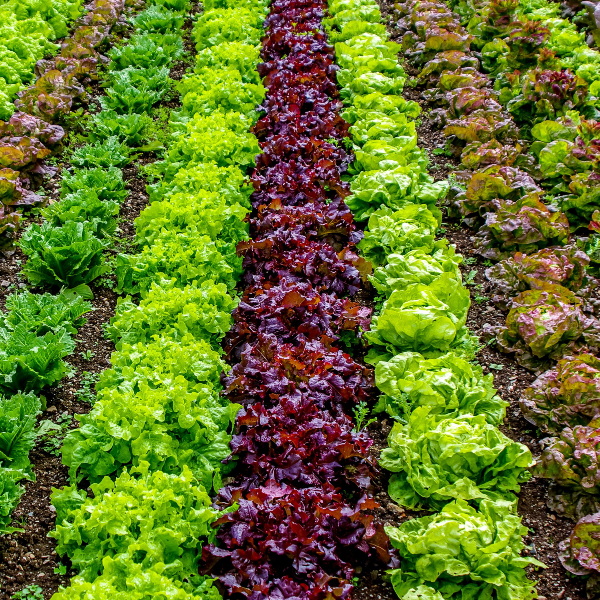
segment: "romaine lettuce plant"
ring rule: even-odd
[[[101,253],[108,244],[108,240],[101,240],[96,237],[91,223],[68,221],[61,227],[55,227],[46,221],[40,226],[34,223],[22,236],[20,242],[21,249],[29,258],[23,270],[26,276],[33,285],[65,286],[70,288],[89,283],[109,270],[105,264]]]

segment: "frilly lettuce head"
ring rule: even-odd
[[[541,442],[543,449],[540,460],[536,464],[533,471],[534,475],[552,480],[548,504],[550,508],[567,517],[575,519],[600,510],[600,429],[588,426],[577,426],[572,429],[568,428],[563,429],[558,437],[545,438]]]
[[[391,571],[392,585],[401,600],[440,600],[480,600],[487,599],[530,600],[536,597],[534,583],[526,577],[525,567],[531,564],[544,567],[542,563],[532,558],[519,556],[524,546],[522,538],[527,532],[509,502],[482,500],[478,510],[461,500],[447,504],[438,514],[407,521],[397,528],[389,527],[384,528],[400,557],[400,567]]]
[[[498,396],[494,387],[492,374],[484,375],[480,366],[469,362],[453,353],[448,353],[437,358],[427,359],[418,353],[406,352],[394,356],[391,360],[377,363],[375,373],[377,386],[383,393],[373,412],[387,411],[390,416],[407,419],[411,411],[419,407],[428,407],[432,416],[448,418],[468,414],[483,415],[486,421],[493,425],[499,425],[505,417],[507,403]]]
[[[410,251],[405,254],[396,253],[387,256],[387,264],[376,269],[369,279],[380,295],[388,296],[395,290],[400,290],[417,283],[429,285],[444,273],[448,273],[455,279],[460,281],[462,277],[459,267],[462,261],[462,255],[457,255],[453,246],[448,246],[446,240],[441,240],[434,243],[434,250],[432,254],[426,251],[430,248],[419,248]]]
[[[598,338],[600,331],[597,320],[584,314],[580,299],[572,292],[557,284],[540,284],[534,289],[523,292],[514,298],[506,322],[506,326],[495,329],[486,328],[486,332],[496,333],[497,344],[504,352],[515,352],[517,361],[522,365],[535,371],[540,372],[550,359],[557,360],[586,346],[596,347],[599,342]]]
[[[57,553],[68,556],[82,579],[92,582],[104,572],[106,557],[135,560],[145,570],[160,565],[165,569],[165,574],[180,581],[195,573],[201,543],[213,541],[216,531],[210,526],[222,514],[211,507],[211,500],[205,489],[199,484],[188,467],[184,465],[179,475],[170,475],[160,471],[150,471],[148,462],[142,462],[139,467],[124,471],[114,480],[105,476],[100,483],[92,484],[93,497],[88,497],[74,485],[53,492],[52,499],[57,511],[56,530],[50,534],[58,542]]]
[[[367,339],[373,344],[386,347],[392,355],[402,351],[433,352],[446,352],[455,348],[462,348],[468,352],[472,341],[465,326],[470,300],[469,293],[459,280],[454,279],[450,273],[444,273],[429,285],[421,284],[414,284],[402,290],[395,290],[384,304],[381,314],[373,319],[371,331],[366,334]],[[378,358],[372,358],[375,363]]]
[[[600,425],[600,368],[600,360],[592,354],[583,354],[560,360],[555,367],[539,376],[530,387],[526,389],[520,402],[521,410],[525,418],[544,432],[558,433],[566,427],[574,427],[578,425],[587,425],[596,426]]]
[[[558,284],[576,293],[588,280],[585,275],[587,266],[590,262],[588,256],[576,246],[569,245],[561,248],[548,248],[529,255],[519,252],[486,270],[486,277],[493,284],[495,291],[501,292],[494,297],[495,302],[506,302],[513,296],[544,283]]]
[[[424,507],[436,510],[452,499],[472,500],[485,498],[498,499],[515,502],[514,492],[520,491],[520,484],[531,478],[528,469],[533,463],[531,453],[527,447],[504,436],[496,426],[488,424],[484,415],[467,415],[444,419],[432,414],[430,407],[420,406],[412,412],[407,425],[396,422],[388,438],[389,447],[382,451],[379,462],[382,467],[395,473],[391,478],[388,491],[391,497],[402,506],[414,509]]]
[[[364,257],[376,266],[385,264],[387,256],[393,253],[404,254],[418,248],[422,248],[425,252],[433,250],[435,234],[438,227],[438,221],[425,205],[409,204],[395,211],[385,207],[374,212],[369,219],[368,228],[363,239],[358,246]]]

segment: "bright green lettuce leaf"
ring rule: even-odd
[[[35,428],[37,417],[41,412],[41,402],[33,393],[19,394],[8,397],[0,396],[0,470],[9,468],[21,470],[33,477],[30,467],[29,454],[35,443]]]
[[[462,347],[469,352],[471,342],[465,325],[470,302],[470,296],[468,290],[448,273],[444,273],[431,284],[413,284],[403,290],[395,290],[384,304],[381,314],[373,319],[371,331],[365,334],[368,341],[377,346],[382,346],[393,355],[403,351],[432,352],[444,352]],[[385,350],[377,348],[376,352]]]
[[[103,263],[102,251],[108,245],[108,241],[99,239],[95,236],[92,223],[68,221],[61,227],[55,227],[46,222],[41,225],[33,224],[24,233],[20,241],[20,247],[29,258],[23,270],[26,276],[33,285],[65,286],[70,288],[89,283],[106,272],[109,268]]]
[[[235,70],[240,73],[242,82],[261,85],[261,79],[256,67],[261,62],[260,53],[260,46],[247,44],[237,41],[225,42],[215,46],[204,49],[197,53],[194,72],[199,75],[206,72],[206,69],[230,69]]]
[[[139,342],[147,343],[157,334],[177,341],[187,334],[207,341],[217,348],[220,340],[231,327],[232,323],[231,314],[239,302],[229,295],[227,288],[223,283],[216,284],[210,279],[200,282],[196,281],[182,288],[176,287],[176,279],[153,282],[149,291],[137,306],[130,298],[119,299],[115,316],[111,319],[108,333],[115,343],[135,344]]]
[[[405,166],[400,166],[387,170],[362,171],[352,180],[351,185],[352,194],[346,199],[346,203],[353,212],[355,220],[363,220],[369,217],[380,207],[385,206],[393,210],[397,210],[409,204],[425,204],[441,224],[441,211],[435,204],[444,198],[448,189],[448,181],[435,182],[419,164],[412,163]]]
[[[420,247],[426,252],[431,252],[434,248],[434,240],[436,231],[438,227],[438,221],[425,205],[409,204],[396,211],[386,207],[377,210],[370,216],[364,238],[358,245],[364,257],[376,266],[385,264],[389,255],[393,253],[403,254]]]
[[[389,447],[382,451],[379,462],[382,467],[395,473],[390,480],[388,492],[392,498],[401,505],[414,509],[424,507],[438,511],[447,502],[454,499],[479,500],[483,498],[500,499],[516,503],[514,492],[520,491],[520,483],[525,482],[532,476],[528,469],[533,465],[531,453],[527,447],[506,437],[497,427],[486,422],[485,415],[464,414],[455,418],[443,418],[432,413],[432,406],[419,406],[413,410],[406,425],[396,422],[388,437]]]
[[[409,417],[411,411],[421,406],[430,408],[430,414],[438,419],[462,416],[466,414],[483,415],[488,423],[498,426],[503,422],[508,404],[497,395],[491,374],[483,375],[482,368],[477,364],[469,362],[454,353],[448,353],[437,358],[427,359],[418,353],[404,352],[395,356],[388,361],[378,362],[375,369],[376,385],[382,394],[373,412],[385,411],[393,417],[405,420]]]
[[[94,190],[83,190],[65,196],[61,201],[52,204],[42,211],[43,215],[50,224],[55,227],[61,226],[70,221],[77,222],[88,222],[93,233],[99,238],[108,238],[115,232],[117,224],[115,218],[119,212],[119,203],[109,200],[101,200]]]
[[[113,110],[107,109],[97,113],[91,118],[89,139],[93,142],[101,142],[115,136],[121,142],[133,147],[138,146],[144,138],[145,131],[149,124],[152,123],[152,119],[147,113],[137,114],[119,114]]]
[[[146,570],[159,565],[164,568],[163,575],[181,582],[198,570],[202,544],[212,542],[217,531],[210,526],[221,516],[219,512],[211,507],[211,500],[205,489],[197,481],[188,467],[184,464],[180,474],[175,475],[157,471],[151,472],[149,463],[141,461],[139,467],[122,472],[115,480],[106,477],[91,486],[93,496],[85,498],[72,485],[52,492],[52,501],[57,510],[56,529],[49,535],[57,540],[57,551],[61,556],[66,554],[83,579],[92,582],[104,571],[103,562],[107,556],[121,560],[129,558]]]
[[[483,500],[478,510],[459,500],[447,505],[437,514],[407,521],[397,528],[389,527],[384,528],[400,557],[400,567],[391,571],[393,587],[399,597],[408,600],[404,595],[425,585],[439,592],[447,600],[479,600],[497,598],[509,600],[529,600],[535,597],[534,582],[527,578],[525,569],[528,565],[545,566],[535,559],[521,556],[524,545],[522,538],[528,531],[514,511],[512,503]]]
[[[243,221],[249,210],[238,204],[229,204],[227,197],[215,192],[200,191],[191,195],[189,192],[172,194],[167,200],[154,202],[144,209],[140,215],[135,221],[137,242],[143,245],[150,245],[155,243],[163,229],[183,233],[192,229],[208,236],[213,240],[223,243],[236,245],[240,241],[248,239],[248,224]]]
[[[176,86],[182,97],[182,107],[184,115],[210,115],[216,111],[226,112],[236,111],[249,117],[253,121],[257,121],[259,117],[256,107],[261,104],[265,97],[265,89],[262,84],[248,83],[244,81],[241,73],[235,69],[215,69],[211,67],[196,70],[197,74],[186,77]]]
[[[106,201],[114,200],[120,203],[124,200],[128,193],[125,188],[122,171],[115,167],[105,168],[77,169],[71,174],[63,171],[62,178],[61,196],[71,193],[82,191],[94,191],[101,200]]]
[[[47,293],[41,294],[34,294],[26,291],[16,292],[7,296],[5,306],[8,312],[4,314],[0,320],[4,327],[12,329],[23,323],[27,330],[38,335],[43,335],[50,331],[56,333],[66,330],[70,334],[75,335],[78,329],[86,323],[84,315],[93,309],[92,305],[80,297],[70,298],[63,294],[56,296]]]
[[[164,34],[143,32],[145,33],[133,35],[124,46],[114,47],[108,52],[108,57],[112,60],[109,66],[110,70],[120,70],[130,67],[149,69],[170,65],[170,63],[181,58],[184,50],[182,37],[177,33]]]
[[[192,36],[196,43],[196,48],[199,52],[205,48],[212,47],[225,42],[232,42],[237,41],[253,45],[258,44],[263,34],[262,23],[264,19],[264,12],[260,10],[241,8],[226,8],[228,9],[210,10],[205,11],[195,24]]]
[[[145,381],[140,381],[137,392],[111,388],[101,390],[92,411],[85,415],[76,415],[81,427],[70,431],[64,441],[62,451],[63,463],[70,468],[70,477],[75,481],[85,477],[94,483],[128,465],[138,466],[144,461],[149,462],[151,471],[160,470],[170,473],[180,473],[186,464],[208,491],[221,480],[219,472],[225,468],[221,463],[230,453],[229,444],[230,436],[227,432],[232,426],[240,406],[220,397],[211,385],[194,386],[180,375],[160,386],[152,389]]]
[[[126,165],[130,159],[130,150],[128,146],[120,141],[117,136],[111,136],[105,140],[91,144],[87,144],[81,148],[77,148],[72,154],[71,161],[76,167],[98,167],[102,168],[119,167]]]
[[[379,294],[387,297],[395,290],[401,290],[412,284],[419,283],[428,285],[444,273],[450,273],[453,278],[460,281],[462,278],[459,267],[462,262],[462,256],[456,254],[454,246],[448,246],[445,240],[435,241],[433,252],[429,253],[429,247],[412,250],[404,254],[391,254],[386,257],[387,265],[376,268],[369,279]]]
[[[198,390],[209,385],[217,391],[221,389],[220,378],[221,372],[227,372],[229,368],[220,357],[220,351],[214,350],[207,341],[194,339],[191,334],[186,334],[175,340],[157,336],[150,342],[133,344],[121,343],[118,351],[111,355],[111,368],[102,372],[95,389],[99,392],[104,389],[117,388],[134,392],[139,391],[141,382],[146,382],[151,388],[166,384],[175,377],[182,376],[193,385],[199,384]]]
[[[229,290],[233,290],[242,271],[242,257],[238,257],[235,251],[235,245],[216,242],[208,236],[193,230],[186,232],[172,232],[164,229],[156,236],[154,245],[145,247],[139,254],[131,255],[118,254],[117,259],[116,271],[119,289],[127,293],[146,293],[154,282],[162,278],[176,279],[176,285],[182,287],[196,281],[212,280],[216,283],[225,283]]]

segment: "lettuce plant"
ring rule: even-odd
[[[379,294],[388,297],[395,290],[400,290],[417,283],[429,285],[444,273],[448,273],[459,282],[462,278],[459,267],[462,261],[462,255],[457,255],[453,246],[448,246],[446,242],[436,241],[433,245],[433,253],[428,253],[429,248],[417,248],[404,254],[391,254],[386,257],[387,264],[375,269],[373,275],[368,278]]]
[[[418,248],[422,248],[426,251],[433,249],[435,236],[438,226],[438,221],[427,207],[417,204],[409,204],[395,211],[385,207],[374,212],[370,217],[368,223],[368,228],[363,239],[358,246],[364,257],[376,266],[385,265],[387,256],[393,253],[404,254]]]
[[[563,245],[568,243],[570,234],[568,220],[563,212],[552,212],[539,198],[538,194],[530,194],[521,198],[515,202],[508,200],[503,200],[492,203],[496,211],[491,211],[486,214],[484,226],[480,229],[474,242],[479,254],[489,259],[500,260],[506,258],[515,251],[530,253],[538,249],[554,245]]]
[[[587,345],[595,347],[600,343],[599,336],[600,329],[597,319],[584,315],[581,300],[570,291],[557,284],[540,284],[534,289],[523,292],[514,298],[506,322],[506,326],[495,329],[486,328],[487,335],[496,334],[497,343],[501,351],[515,353],[518,363],[535,371],[541,372],[550,359],[558,360],[567,355],[571,355]]]
[[[130,159],[130,150],[128,146],[122,142],[116,136],[112,136],[100,143],[87,144],[84,146],[76,149],[71,156],[71,162],[78,167],[98,167],[102,168],[121,167],[127,164]]]
[[[600,429],[590,426],[577,426],[563,429],[557,437],[546,438],[541,441],[542,453],[533,470],[534,475],[552,480],[549,491],[548,506],[560,514],[575,520],[589,514],[600,511]]]
[[[146,569],[162,564],[164,574],[181,582],[197,570],[200,556],[199,545],[215,538],[215,531],[211,526],[220,516],[220,512],[210,507],[211,499],[187,466],[183,466],[180,474],[172,475],[159,471],[150,472],[149,463],[143,462],[138,467],[123,471],[114,481],[107,478],[92,485],[93,497],[89,497],[72,485],[53,492],[52,501],[57,510],[56,529],[50,535],[57,540],[57,553],[68,556],[82,579],[92,582],[104,572],[103,562],[105,558],[132,559]]]
[[[181,376],[200,392],[203,388],[211,388],[217,391],[221,389],[219,381],[221,374],[230,368],[220,359],[221,353],[213,348],[209,342],[195,338],[188,333],[175,340],[168,337],[155,335],[152,340],[144,343],[140,342],[132,344],[121,342],[118,350],[111,355],[111,368],[102,372],[95,389],[99,392],[105,389],[114,388],[137,393],[143,383],[155,388],[167,384],[170,379]]]
[[[347,206],[353,211],[354,219],[360,221],[367,219],[381,207],[385,206],[394,211],[399,210],[409,204],[426,204],[431,213],[441,222],[441,213],[435,204],[444,198],[448,189],[448,184],[444,181],[435,182],[426,172],[417,165],[411,164],[405,166],[398,166],[389,170],[362,171],[351,183],[352,195],[346,199]]]
[[[485,414],[475,416],[468,414],[454,418],[441,418],[431,414],[431,406],[419,406],[413,410],[406,425],[396,422],[388,437],[389,447],[382,451],[379,462],[381,466],[394,473],[390,480],[388,492],[392,498],[401,505],[413,509],[426,507],[437,511],[451,499],[478,500],[486,498],[511,502],[517,501],[514,493],[520,490],[520,483],[526,482],[531,476],[528,468],[533,465],[531,453],[524,445],[510,440],[493,425],[487,424]]]
[[[517,200],[524,196],[538,193],[542,191],[531,176],[517,168],[497,165],[492,165],[478,171],[473,174],[465,191],[458,194],[451,200],[451,208],[454,214],[464,217],[468,217],[468,224],[480,221],[479,217],[484,215],[490,208],[490,202],[497,199]]]
[[[588,95],[588,86],[585,80],[568,70],[558,71],[533,69],[521,77],[522,92],[507,103],[507,108],[518,120],[534,124],[549,119],[555,119],[574,109],[581,110],[585,105]]]
[[[89,283],[103,274],[109,269],[103,262],[102,252],[108,244],[108,240],[101,240],[96,237],[91,223],[68,221],[61,227],[55,227],[46,221],[41,226],[34,224],[25,232],[20,241],[20,247],[29,258],[23,270],[26,276],[33,285],[65,286],[70,288]]]
[[[209,279],[217,283],[224,283],[230,291],[234,289],[242,269],[242,259],[235,254],[235,246],[212,240],[209,236],[194,230],[183,232],[163,230],[156,236],[154,245],[143,248],[139,254],[131,255],[118,254],[117,259],[116,271],[119,289],[129,293],[146,293],[157,279],[176,279],[178,287],[183,287],[198,279]]]
[[[164,574],[164,565],[158,564],[146,569],[142,564],[127,556],[119,556],[113,559],[108,555],[103,562],[104,573],[91,584],[79,575],[71,579],[69,587],[60,589],[55,595],[57,600],[86,600],[91,597],[97,600],[152,600],[158,597],[167,597],[173,600],[218,600],[222,598],[217,588],[213,586],[214,579],[201,577],[193,578],[194,583],[183,583]]]
[[[593,284],[586,275],[586,268],[590,262],[588,256],[574,245],[569,245],[561,248],[547,248],[529,255],[519,252],[491,267],[486,270],[486,276],[498,294],[494,297],[494,301],[503,304],[507,303],[510,298],[529,289],[534,289],[541,283],[557,284],[574,292],[581,290],[585,285],[589,286]]]
[[[83,191],[87,192],[92,191],[103,201],[115,201],[120,203],[124,200],[128,193],[125,188],[122,171],[112,166],[105,169],[97,167],[88,169],[78,169],[71,173],[63,173],[62,180],[61,196],[71,193]]]
[[[234,421],[239,406],[220,398],[217,392],[210,386],[194,386],[180,375],[166,380],[164,384],[155,388],[140,380],[138,391],[109,388],[102,390],[91,412],[77,417],[82,425],[77,429],[71,430],[65,439],[62,450],[63,462],[69,467],[73,481],[85,477],[94,483],[128,465],[139,466],[144,462],[149,462],[151,471],[162,470],[169,473],[180,473],[185,465],[191,468],[195,476],[207,490],[220,486],[221,461],[229,455],[229,436],[227,432]]]
[[[143,34],[133,35],[124,46],[112,48],[107,54],[111,61],[110,70],[120,70],[132,67],[147,69],[165,66],[178,59],[183,55],[183,40],[179,34],[159,34],[147,32]]]
[[[117,113],[113,110],[102,110],[94,115],[91,120],[91,130],[89,137],[92,142],[102,142],[111,138],[117,138],[117,140],[130,146],[138,146],[144,138],[146,129],[152,121],[151,117],[145,113],[139,114],[135,113],[122,115]]]
[[[0,396],[0,471],[9,469],[22,471],[23,476],[34,477],[30,467],[29,454],[35,443],[35,429],[37,417],[41,412],[41,402],[33,393],[19,394],[8,397]],[[2,514],[0,511],[0,523]]]
[[[175,340],[179,340],[187,334],[207,341],[217,346],[220,340],[231,327],[231,312],[237,305],[237,301],[229,295],[224,284],[206,280],[201,283],[194,281],[182,289],[176,286],[176,280],[163,279],[159,284],[154,282],[139,304],[133,302],[130,297],[119,299],[115,315],[111,320],[108,332],[111,338],[117,345],[126,344],[148,343],[157,335]]]
[[[141,12],[132,18],[131,22],[136,31],[154,33],[165,33],[178,31],[182,27],[184,20],[184,16],[172,10],[170,10],[158,4],[151,4],[147,9]]]
[[[525,567],[532,565],[544,567],[542,563],[533,558],[520,556],[524,546],[522,538],[527,532],[527,528],[521,524],[521,518],[515,514],[511,502],[482,500],[477,510],[460,499],[446,505],[439,513],[407,521],[398,527],[385,527],[386,532],[399,555],[400,565],[391,571],[392,584],[397,595],[405,600],[430,599],[488,598],[499,597],[508,589],[512,600],[527,600],[535,595],[534,583],[527,578]]]
[[[404,351],[431,352],[445,352],[469,344],[469,335],[465,325],[470,302],[470,296],[468,290],[448,273],[444,273],[429,285],[417,283],[400,290],[395,290],[385,302],[380,315],[373,318],[371,331],[366,333],[367,340],[376,346],[371,353],[375,362],[378,353],[387,351],[393,354]]]
[[[600,425],[600,408],[597,401],[600,391],[600,361],[592,354],[582,354],[560,360],[555,367],[539,376],[530,387],[526,389],[520,403],[523,416],[545,433],[559,434],[566,427],[574,428],[579,425],[590,426]]]
[[[577,523],[569,538],[559,543],[559,558],[564,568],[575,575],[588,576],[587,585],[588,597],[593,597],[597,592],[600,581],[600,548],[599,544],[600,534],[600,512],[582,517]]]
[[[117,224],[115,219],[119,212],[119,204],[114,201],[100,199],[93,190],[89,191],[82,191],[67,195],[59,202],[52,204],[41,212],[49,224],[55,227],[63,226],[68,222],[86,222],[90,224],[90,228],[98,238],[108,238],[115,232]]]
[[[209,10],[203,13],[196,23],[192,35],[196,43],[196,50],[200,51],[209,47],[213,47],[225,42],[234,41],[255,45],[259,43],[262,32],[262,23],[264,16],[260,10],[250,10],[246,8],[229,8],[222,10]]]
[[[264,100],[265,90],[262,84],[244,82],[241,73],[235,69],[217,70],[207,67],[203,69],[196,69],[197,74],[186,77],[178,84],[177,88],[183,99],[182,103],[183,113],[187,115],[199,114],[204,115],[209,115],[216,111],[226,112],[231,111],[236,111],[249,117],[254,121],[258,120],[258,113],[255,108]]]
[[[386,411],[390,416],[406,422],[412,412],[419,407],[428,407],[430,415],[439,419],[459,417],[466,414],[483,415],[488,423],[497,426],[503,422],[508,404],[497,395],[494,387],[492,374],[484,375],[480,366],[469,362],[451,352],[437,358],[427,359],[418,353],[406,352],[396,355],[388,361],[381,361],[376,364],[375,372],[376,384],[382,395],[373,411],[378,412]]]
[[[127,114],[147,112],[170,91],[169,67],[157,67],[145,68],[128,67],[120,71],[111,72],[111,86],[106,89],[106,95],[100,99],[103,109],[111,109],[120,114]]]

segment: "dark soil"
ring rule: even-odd
[[[0,537],[0,600],[9,600],[13,594],[28,585],[38,585],[43,589],[44,598],[49,599],[61,585],[66,586],[70,577],[75,575],[67,559],[63,560],[65,574],[60,574],[61,561],[55,550],[56,542],[47,535],[55,528],[55,510],[51,503],[50,496],[53,488],[61,488],[69,484],[68,469],[61,464],[60,447],[62,439],[68,430],[78,426],[74,415],[90,412],[93,399],[93,384],[101,372],[110,366],[110,357],[115,348],[113,343],[104,337],[103,328],[115,313],[118,296],[111,288],[115,283],[115,277],[109,274],[103,286],[97,283],[90,285],[94,295],[92,312],[87,315],[87,323],[78,330],[76,351],[64,360],[72,367],[72,375],[44,391],[47,407],[40,420],[50,420],[63,426],[63,434],[51,442],[39,440],[30,455],[36,482],[23,482],[26,491],[13,514],[12,526],[24,531]],[[146,181],[140,168],[156,160],[156,155],[149,153],[138,158],[122,169],[129,195],[121,206],[119,228],[114,246],[106,250],[109,256],[131,249],[135,235],[134,221],[147,204]],[[27,258],[18,248],[12,255],[0,259],[0,309],[4,308],[6,295],[25,288],[41,293],[48,290],[31,288],[19,273]],[[191,66],[194,47],[191,39],[192,19],[188,18],[184,26],[184,43],[186,51],[184,58],[173,65],[171,75],[174,80],[180,80]],[[51,203],[60,199],[61,173],[70,168],[68,148],[56,157],[59,172],[52,178],[44,182],[44,190]],[[100,83],[90,85],[90,105],[103,93]],[[180,108],[179,100],[177,96],[158,105],[159,108]],[[40,215],[30,215],[20,232],[22,233],[28,222],[41,222]],[[123,35],[111,36],[113,42],[131,34],[130,29]],[[199,11],[199,5],[195,2],[189,17]],[[71,142],[71,149],[80,144]]]

